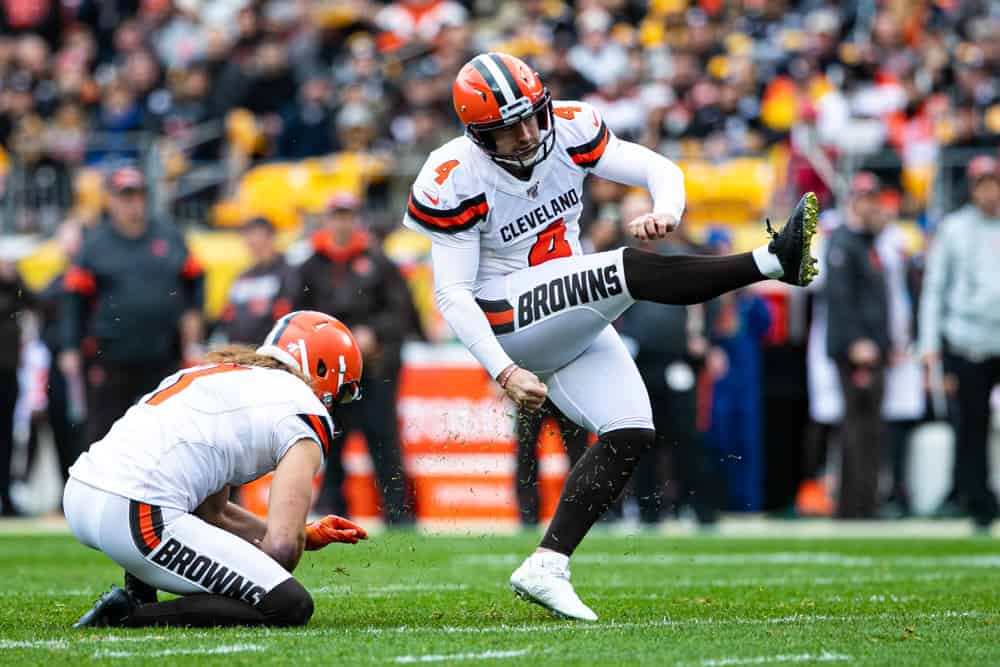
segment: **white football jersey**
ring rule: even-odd
[[[228,485],[242,485],[274,470],[288,449],[301,439],[311,439],[319,445],[325,458],[333,439],[334,425],[323,405],[306,384],[291,374],[281,370],[218,363],[183,370],[164,379],[158,387],[128,410],[103,439],[93,444],[70,469],[71,476],[96,488],[153,505],[191,512],[208,497]]]
[[[468,234],[479,234],[479,270],[476,283],[480,284],[496,276],[503,275],[556,258],[582,254],[579,237],[585,178],[611,143],[619,141],[609,131],[597,111],[586,102],[554,102],[555,143],[551,155],[534,167],[530,180],[524,181],[516,178],[495,163],[466,136],[457,137],[431,153],[412,188],[403,225],[439,239],[444,235],[468,238]]]

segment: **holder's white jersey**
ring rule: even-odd
[[[333,439],[334,425],[323,405],[306,384],[286,371],[229,364],[213,364],[183,370],[164,379],[158,387],[128,410],[103,439],[93,444],[70,469],[70,476],[102,490],[149,504],[191,512],[208,497],[226,486],[244,484],[274,470],[282,457],[298,440],[311,439],[319,445],[325,457]]]

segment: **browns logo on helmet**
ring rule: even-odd
[[[335,317],[316,311],[295,311],[278,320],[257,353],[272,357],[301,372],[310,380],[313,391],[328,410],[361,398],[360,382],[363,368],[362,356],[356,341],[348,328]]]
[[[457,114],[465,126],[467,136],[496,162],[504,166],[527,169],[543,161],[554,147],[555,138],[551,95],[542,83],[537,73],[521,60],[508,54],[488,53],[478,55],[460,69],[453,86],[453,102]],[[535,145],[511,153],[500,153],[492,135],[496,130],[513,126],[533,118],[537,119],[540,139]]]

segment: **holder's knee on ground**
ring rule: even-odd
[[[290,578],[276,587],[264,596],[257,608],[266,616],[266,625],[277,626],[302,626],[307,624],[313,614],[314,604],[310,594],[295,578]]]

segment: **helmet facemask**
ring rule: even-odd
[[[532,105],[527,97],[522,97],[501,109],[502,119],[486,123],[470,123],[465,130],[468,137],[495,162],[501,166],[526,171],[541,163],[552,151],[555,141],[555,129],[551,95],[546,89],[542,96]],[[533,117],[537,120],[539,131],[539,140],[534,146],[512,153],[501,153],[497,150],[494,132],[499,129],[509,127],[525,121]]]
[[[329,374],[339,373],[337,380],[337,390],[336,394],[330,391],[323,391],[317,396],[332,415],[337,406],[350,403],[360,399],[362,394],[361,386],[359,381],[344,378],[345,365],[343,356],[341,355],[339,372],[336,368],[328,368],[324,360],[320,359],[317,364],[316,374],[320,378],[324,378]]]

